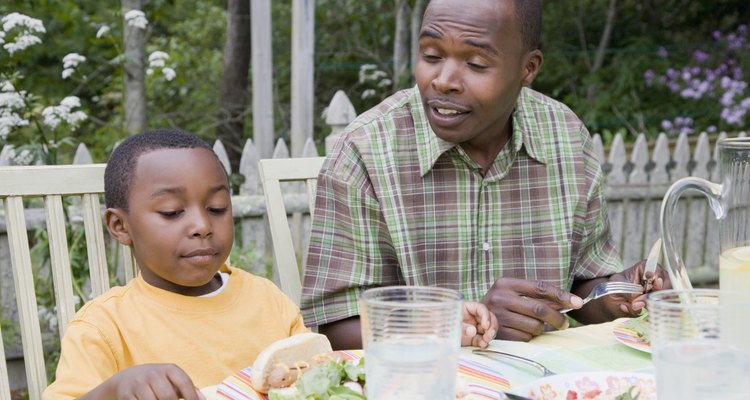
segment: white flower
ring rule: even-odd
[[[46,31],[41,20],[29,17],[25,15],[16,12],[3,16],[1,20],[3,30],[0,39],[0,43],[3,43],[3,48],[11,54],[25,49],[33,45],[41,43],[41,39],[35,35],[47,32]],[[18,32],[14,40],[9,38],[9,33],[14,30]]]
[[[161,51],[158,51],[158,50],[151,53],[148,58],[149,62],[150,62],[158,60],[164,60],[169,59],[169,57],[168,53]]]
[[[86,57],[81,55],[77,53],[70,53],[63,57],[63,67],[67,69],[68,68],[73,68],[77,67],[79,63],[84,62],[86,61]]]
[[[111,28],[107,25],[102,25],[98,30],[96,34],[96,38],[100,38],[104,36],[109,33],[110,29]]]
[[[55,129],[63,122],[67,123],[72,130],[75,130],[81,121],[85,120],[87,117],[85,113],[81,111],[73,111],[73,108],[80,107],[80,99],[75,96],[69,96],[62,100],[59,106],[50,106],[42,110],[42,114],[44,118],[44,122],[43,123],[53,129]]]
[[[12,129],[17,127],[29,125],[29,121],[22,118],[15,112],[10,112],[6,110],[0,110],[0,139],[5,139],[10,133]]]
[[[366,99],[372,97],[376,95],[376,93],[374,89],[367,89],[362,93],[361,97],[362,99]]]
[[[67,68],[63,70],[62,75],[62,79],[66,79],[70,77],[75,71],[75,69],[71,68]]]
[[[139,10],[129,10],[124,16],[126,23],[130,26],[142,29],[146,28],[148,24],[148,20],[143,12]]]
[[[11,55],[17,51],[21,51],[35,44],[40,44],[42,40],[37,37],[29,34],[22,34],[16,37],[15,42],[9,42],[4,44],[3,46]]]
[[[30,165],[33,161],[33,155],[28,149],[24,149],[17,153],[14,148],[11,153],[11,157],[15,165]]]
[[[147,68],[146,73],[149,76],[153,74],[153,69],[151,68]]]
[[[176,76],[176,71],[175,73],[174,69],[167,67],[168,68],[163,68],[162,72],[166,80],[169,81],[173,80]]]
[[[4,43],[4,39],[5,35],[6,35],[4,31],[0,31],[0,44],[3,44]]]
[[[19,28],[23,31],[38,33],[45,33],[46,31],[41,20],[34,18],[15,12],[3,17],[1,21],[3,25],[3,29],[6,33],[15,28]]]

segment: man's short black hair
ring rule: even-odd
[[[539,48],[542,22],[541,0],[514,0],[514,6],[521,28],[521,34],[523,39],[523,43],[526,51],[534,50]]]
[[[213,152],[213,148],[194,134],[176,129],[157,129],[127,138],[115,148],[108,160],[104,175],[105,187],[105,203],[108,208],[119,208],[128,211],[128,197],[139,157],[144,154],[158,149],[178,149],[205,148]]]

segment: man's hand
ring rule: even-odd
[[[653,281],[653,286],[647,291],[644,287],[644,293],[637,295],[617,295],[605,296],[604,301],[610,309],[618,309],[622,316],[629,316],[633,317],[639,315],[646,305],[646,299],[649,292],[672,288],[668,275],[659,265],[657,267]],[[641,261],[620,273],[610,276],[610,281],[622,281],[642,284],[644,277],[645,261]],[[652,278],[650,273],[644,278]]]
[[[545,323],[556,329],[564,329],[568,327],[567,318],[557,310],[565,308],[579,309],[582,305],[581,298],[545,282],[510,278],[499,278],[493,285],[481,301],[496,315],[499,323],[498,338],[509,340],[527,341],[545,332]]]
[[[204,396],[195,386],[187,374],[180,368],[173,364],[143,364],[126,369],[116,374],[84,396],[80,399],[116,399],[159,400],[176,400],[180,399],[191,400],[205,400]]]
[[[483,303],[465,301],[463,307],[463,320],[461,346],[476,346],[482,348],[487,348],[491,340],[495,338],[496,333],[498,329],[498,322],[496,317]]]

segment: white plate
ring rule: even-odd
[[[624,326],[629,321],[627,320],[615,326],[613,330],[613,335],[617,341],[625,345],[634,349],[649,353],[651,353],[651,349],[650,342],[644,340],[639,337],[637,332]]]
[[[656,400],[656,394],[655,377],[651,374],[609,371],[605,372],[567,373],[541,378],[521,387],[512,389],[513,393],[536,400],[564,400],[572,398],[579,400],[613,400],[618,396],[628,392],[629,388],[634,387],[633,394],[641,393],[637,400]],[[574,392],[576,397],[571,396]]]

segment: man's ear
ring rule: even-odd
[[[127,246],[131,246],[132,242],[127,223],[127,215],[125,211],[119,208],[106,208],[104,215],[104,222],[111,236],[123,245]]]
[[[529,86],[534,80],[538,74],[540,70],[543,63],[543,55],[540,49],[536,49],[529,52],[525,55],[525,58],[522,83],[523,86]]]

